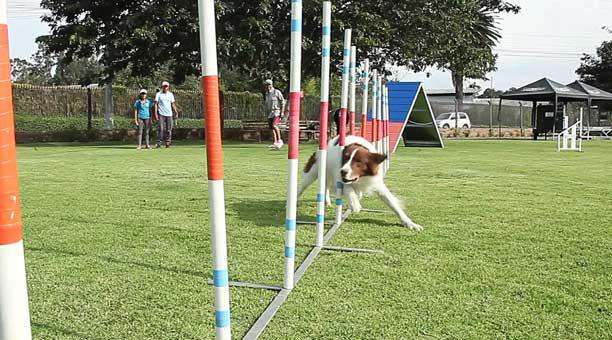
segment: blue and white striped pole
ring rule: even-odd
[[[342,151],[345,145],[346,131],[346,123],[348,106],[349,86],[349,78],[351,55],[351,36],[352,32],[351,29],[346,29],[344,38],[343,61],[343,74],[342,81],[341,104],[340,122],[339,131],[339,145]],[[343,198],[342,200],[344,185],[341,180],[337,182],[336,201],[336,224],[342,224],[343,206]],[[340,176],[339,172],[336,176]]]
[[[202,65],[202,80],[203,100],[206,110],[206,147],[208,175],[209,206],[212,236],[213,270],[213,279],[215,294],[215,315],[216,339],[231,339],[230,303],[228,266],[224,193],[224,170],[221,132],[219,86],[218,76],[214,0],[198,0],[200,45]]]
[[[316,221],[317,225],[315,243],[315,247],[323,247],[324,239],[324,227],[326,202],[325,204],[327,187],[326,182],[328,138],[329,104],[330,57],[331,45],[331,2],[326,0],[323,4],[322,46],[321,88],[320,121],[320,132],[319,136],[320,140],[318,155],[318,177],[317,212]]]
[[[302,45],[302,0],[292,0],[291,4],[291,49],[290,72],[290,106],[289,110],[290,116],[289,144],[288,159],[288,169],[289,175],[287,193],[285,247],[284,288],[290,290],[294,288],[295,282],[295,267],[297,215],[298,181],[299,163],[298,165],[299,149],[299,126],[301,106],[301,61],[302,57],[301,53]]]

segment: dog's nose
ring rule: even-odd
[[[342,177],[345,178],[346,178],[347,174],[348,176],[348,171],[344,170],[341,170],[340,172]]]

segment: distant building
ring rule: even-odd
[[[427,89],[426,92],[429,98],[430,102],[434,103],[454,103],[455,99],[455,89]],[[474,103],[477,96],[480,90],[472,88],[464,88],[464,103],[469,104]]]

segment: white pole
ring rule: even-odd
[[[368,103],[369,81],[369,59],[365,59],[363,63],[363,82],[362,105],[361,129],[361,137],[367,138],[367,117]]]
[[[375,142],[375,147],[378,152],[382,152],[381,143],[381,138],[382,138],[381,134],[382,128],[381,124],[382,110],[382,80],[383,82],[382,76],[379,75],[377,81],[377,112],[376,116],[377,126],[377,135],[376,133],[377,138]]]
[[[388,157],[385,161],[386,166],[385,167],[385,173],[389,171],[390,165],[390,161],[389,138],[388,130],[389,120],[389,90],[387,86],[385,86],[385,98],[384,123],[384,133],[383,131],[384,139],[384,145],[385,155]]]
[[[0,208],[1,212],[0,225],[0,340],[31,340],[31,334],[24,254],[24,247],[22,237],[22,227],[15,140],[14,121],[10,72],[8,26],[7,21],[7,0],[0,0],[0,132],[0,174]]]
[[[328,136],[329,89],[330,67],[331,33],[331,2],[326,0],[323,4],[322,46],[321,88],[320,121],[320,134],[319,132],[320,139],[318,155],[318,177],[317,210],[316,222],[317,224],[315,244],[318,248],[323,246],[326,199],[326,192],[327,188],[326,183]]]
[[[579,151],[582,152],[582,147],[583,123],[583,108],[580,108],[580,113],[579,134],[580,137],[579,142]]]
[[[355,135],[355,128],[356,118],[355,114],[356,108],[356,55],[357,51],[356,46],[351,46],[350,65],[350,94],[349,109],[350,135]]]
[[[301,53],[302,45],[302,0],[292,0],[291,5],[291,50],[290,73],[290,128],[288,160],[288,168],[289,176],[287,194],[285,245],[285,260],[284,283],[283,287],[290,290],[294,288],[295,283],[294,277],[296,246],[296,231],[297,225],[296,221],[297,209],[298,176],[299,166],[298,162],[299,150],[299,125],[301,106],[301,61],[302,57]]]
[[[209,206],[212,237],[213,269],[213,281],[215,293],[215,323],[217,339],[231,339],[231,328],[230,305],[229,282],[224,194],[224,167],[221,135],[220,106],[216,38],[214,0],[198,0],[199,16],[200,49],[201,53],[203,101],[206,108],[206,147],[208,175]]]
[[[379,79],[377,70],[373,70],[372,81],[373,81],[372,90],[372,107],[370,133],[370,140],[373,146],[376,148],[377,128],[376,119],[377,113],[378,83],[378,79]]]
[[[345,145],[346,131],[346,122],[348,106],[350,66],[351,56],[351,29],[346,29],[344,38],[343,61],[343,74],[342,81],[341,104],[339,135],[339,145],[342,151]],[[336,224],[342,224],[343,206],[343,200],[342,198],[344,185],[340,177],[340,173],[335,175],[341,180],[337,181],[336,202]]]

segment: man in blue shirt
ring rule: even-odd
[[[172,138],[173,120],[175,117],[175,113],[179,114],[175,104],[174,95],[169,91],[170,85],[166,80],[162,84],[162,91],[156,94],[155,101],[155,107],[154,111],[155,115],[155,119],[159,121],[159,140],[155,148],[160,148],[164,141],[166,148],[170,147]]]
[[[150,133],[149,133],[151,124],[150,119],[150,111],[153,106],[151,100],[147,98],[147,89],[142,89],[139,93],[139,99],[135,102],[134,107],[134,121],[138,128],[139,133],[138,138],[138,145],[137,149],[140,150],[142,149],[142,139],[143,131],[146,131],[146,148],[151,149],[149,137]]]

